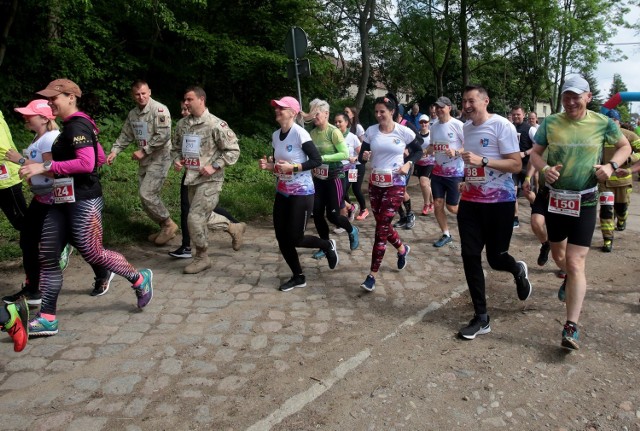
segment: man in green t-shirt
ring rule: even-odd
[[[586,291],[585,263],[595,228],[597,213],[597,184],[608,179],[631,154],[631,147],[614,122],[604,115],[587,110],[587,105],[592,98],[588,82],[580,76],[574,76],[566,80],[562,88],[562,104],[565,112],[545,118],[535,135],[535,142],[531,156],[531,163],[544,177],[549,195],[546,223],[553,256],[562,256],[564,250],[565,259],[559,262],[562,270],[566,271],[567,276],[558,295],[562,299],[566,298],[567,319],[562,332],[562,347],[574,350],[578,349],[578,330],[577,325]],[[605,144],[616,148],[610,159],[604,161],[602,156]],[[543,160],[542,155],[546,148],[548,152],[547,163]]]

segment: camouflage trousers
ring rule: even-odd
[[[217,213],[215,211],[210,214],[207,223],[208,229],[212,231],[218,230],[222,230],[227,231],[229,226],[231,222],[228,218],[222,215]]]
[[[167,157],[160,157],[143,166],[141,165],[139,169],[139,194],[143,209],[148,216],[156,223],[161,223],[171,216],[161,199],[161,191],[167,176],[171,161],[167,154]]]
[[[602,235],[604,240],[613,240],[616,221],[617,217],[617,223],[620,224],[624,223],[628,218],[630,198],[632,191],[632,186],[628,185],[617,187],[607,187],[601,184],[599,188],[601,193],[608,191],[614,193],[614,205],[600,205],[600,223]]]
[[[188,226],[192,244],[199,248],[207,248],[208,244],[208,222],[213,210],[218,205],[219,197],[223,183],[222,181],[210,181],[194,185],[188,185],[188,189],[190,208],[188,218]]]

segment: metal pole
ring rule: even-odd
[[[299,75],[298,66],[298,61],[296,49],[295,28],[296,27],[292,27],[291,32],[293,44],[294,69],[295,71],[297,87],[298,97],[298,101],[301,107],[302,107],[301,91]]]

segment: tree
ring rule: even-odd
[[[622,80],[621,75],[617,73],[613,75],[613,81],[609,91],[608,95],[609,99],[618,93],[628,91],[626,84]],[[616,108],[621,115],[622,122],[626,122],[630,121],[630,102],[621,102]]]

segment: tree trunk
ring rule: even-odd
[[[2,29],[2,34],[0,40],[0,67],[2,66],[4,58],[6,54],[7,48],[7,41],[9,34],[10,29],[17,13],[18,4],[18,0],[13,0],[11,4],[9,12],[4,25]]]
[[[376,0],[366,0],[364,7],[359,13],[359,34],[361,46],[361,53],[362,71],[358,87],[355,103],[357,109],[361,110],[364,104],[369,79],[371,71],[370,59],[371,55],[371,49],[369,43],[369,32],[374,24],[375,16]]]
[[[470,73],[469,68],[469,55],[468,40],[467,17],[467,0],[460,0],[459,31],[461,47],[461,61],[462,83],[462,90],[469,84],[469,77]]]

